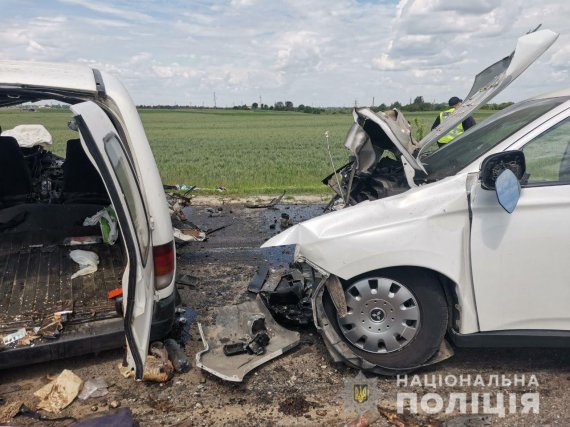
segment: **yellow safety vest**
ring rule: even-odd
[[[458,136],[462,134],[464,131],[461,121],[458,125],[447,134],[438,140],[438,143],[443,144],[448,143]],[[440,120],[441,125],[445,119],[455,111],[455,108],[451,108],[442,112],[441,112],[439,116]]]

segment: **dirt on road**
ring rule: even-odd
[[[189,372],[175,375],[168,383],[145,383],[123,378],[116,369],[123,356],[122,350],[9,370],[0,371],[0,408],[12,402],[22,402],[34,409],[37,401],[33,393],[64,369],[69,369],[83,379],[103,377],[109,385],[109,395],[82,401],[77,399],[58,415],[79,419],[108,411],[111,404],[130,408],[141,426],[168,425],[225,425],[229,426],[292,425],[343,425],[355,419],[357,415],[345,407],[352,397],[346,383],[359,374],[355,370],[332,362],[315,328],[301,329],[301,344],[290,352],[262,366],[246,377],[244,383],[227,383],[195,367],[195,354],[203,348],[196,321],[190,327],[191,339],[187,341],[185,350],[193,365]],[[461,426],[496,425],[570,425],[570,408],[567,403],[570,396],[570,349],[456,349],[456,355],[443,363],[426,368],[416,373],[421,379],[421,384],[409,377],[407,386],[393,378],[376,377],[376,407],[381,414],[374,426],[434,425]],[[275,209],[247,209],[241,204],[222,204],[192,205],[186,212],[192,221],[204,229],[227,227],[211,234],[206,242],[191,242],[178,249],[178,273],[190,275],[190,283],[179,287],[183,305],[197,312],[199,323],[212,324],[217,308],[248,300],[247,286],[258,265],[266,261],[274,267],[285,266],[292,260],[293,248],[258,249],[263,242],[280,231],[279,219],[284,212],[296,223],[322,213],[322,205],[280,205]],[[473,392],[490,394],[492,407],[496,407],[498,396],[504,396],[507,412],[504,417],[461,414],[457,405],[446,414],[454,393],[467,393],[469,403]],[[429,393],[438,393],[444,401],[444,410],[434,414],[422,413],[402,416],[395,414],[398,393],[417,393],[419,410],[422,397]],[[522,414],[520,408],[520,396],[525,393],[538,393],[540,400],[539,414]],[[11,420],[11,425],[68,425],[73,421],[47,422],[19,416]],[[464,378],[463,384],[430,384],[433,378]],[[479,376],[484,379],[485,386],[466,386],[465,378]],[[508,412],[508,397],[516,393],[519,404],[515,413]],[[526,377],[525,384],[502,385],[501,376],[512,379]],[[528,383],[532,375],[537,382]]]

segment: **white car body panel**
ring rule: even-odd
[[[149,232],[149,249],[145,259],[143,259],[138,245],[134,244],[137,260],[129,259],[122,279],[123,301],[123,310],[126,315],[129,296],[128,284],[129,280],[130,263],[136,262],[136,288],[132,316],[130,320],[131,330],[136,346],[135,350],[127,345],[129,366],[134,368],[133,351],[137,351],[144,365],[148,351],[154,301],[154,271],[152,251],[152,240]],[[86,125],[91,136],[104,162],[112,183],[105,179],[103,180],[108,192],[112,194],[110,187],[117,189],[118,195],[121,199],[120,203],[122,208],[128,215],[129,209],[120,185],[104,148],[104,139],[109,133],[113,133],[120,140],[115,128],[105,112],[93,102],[89,101],[71,106],[72,112],[77,116],[81,116]],[[102,172],[91,154],[82,129],[80,129],[81,142],[87,155],[95,167]],[[130,236],[136,239],[137,233],[132,222],[128,220]],[[118,212],[118,205],[112,200],[115,211]],[[125,247],[125,252],[128,256],[129,250]],[[136,181],[133,175],[132,179]]]
[[[47,87],[96,93],[97,89],[92,69],[84,65],[76,64],[68,64],[41,62],[13,61],[0,61],[0,74],[2,77],[1,85],[14,85],[32,87]]]
[[[414,188],[403,194],[357,205],[320,216],[291,227],[266,242],[262,247],[297,244],[297,254],[329,273],[344,279],[349,279],[364,273],[383,268],[399,266],[409,266],[422,267],[439,272],[458,284],[457,292],[462,311],[461,333],[477,332],[478,328],[469,263],[469,220],[467,194],[467,174],[461,174],[421,187]]]
[[[495,192],[482,189],[480,185],[475,185],[472,194],[473,221],[472,225],[471,244],[473,278],[481,331],[532,329],[559,330],[570,330],[570,313],[568,309],[570,294],[568,263],[570,256],[570,229],[569,224],[570,200],[570,185],[556,185],[523,188],[515,211],[510,215],[498,204]]]

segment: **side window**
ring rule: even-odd
[[[526,171],[529,176],[528,184],[533,185],[561,183],[566,183],[570,184],[570,151],[569,147],[570,139],[570,118],[568,118],[549,129],[526,144],[523,148],[526,161]]]
[[[120,142],[114,134],[110,133],[104,138],[105,150],[118,180],[121,190],[125,197],[129,214],[134,226],[142,258],[143,264],[146,262],[150,244],[150,233],[145,209],[143,204],[141,195],[131,167],[130,163]]]

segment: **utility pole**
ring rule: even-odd
[[[214,90],[213,96],[214,104],[214,108],[216,108],[216,94]]]
[[[375,99],[373,96],[372,101],[372,107],[374,107],[375,103]]]
[[[357,106],[357,99],[355,99],[354,104],[355,109]]]
[[[260,110],[262,106],[262,98],[260,94],[259,96],[259,106]]]

